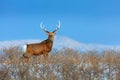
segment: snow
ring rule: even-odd
[[[88,50],[102,50],[109,49],[120,50],[120,46],[113,46],[109,45],[97,44],[87,44],[79,42],[67,37],[63,36],[56,36],[54,42],[53,48],[57,49],[70,48],[77,50],[85,51]],[[34,43],[38,43],[42,41],[43,39],[38,40],[40,39],[30,39],[28,40],[19,40],[5,41],[0,41],[0,49],[5,48],[13,47],[16,46],[20,46],[21,47],[26,44]]]

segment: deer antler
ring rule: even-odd
[[[53,32],[55,32],[60,29],[60,20],[59,23],[56,28]]]
[[[42,23],[41,21],[40,28],[46,32],[50,32],[48,31],[47,30],[42,24]]]

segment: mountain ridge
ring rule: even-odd
[[[86,50],[90,50],[97,49],[95,50],[108,49],[115,49],[120,50],[120,46],[105,45],[101,44],[89,44],[81,43],[77,41],[72,39],[65,36],[56,36],[54,42],[53,48],[59,49],[66,48],[72,48],[72,49],[85,51]],[[39,39],[41,40],[35,39],[29,39],[27,40],[18,40],[4,41],[0,41],[0,49],[5,48],[13,47],[16,46],[20,46],[21,47],[26,44],[34,43],[38,43],[44,40]]]

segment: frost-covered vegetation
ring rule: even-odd
[[[49,57],[48,61],[45,61],[43,56],[34,56],[30,59],[29,63],[27,63],[23,60],[21,59],[22,53],[19,47],[10,47],[12,48],[0,50],[2,51],[0,52],[3,53],[0,57],[0,80],[120,80],[120,51],[110,50],[105,50],[99,53],[99,52],[95,50],[82,52],[77,51],[70,49],[63,49],[59,50],[53,49],[50,54],[49,52]]]

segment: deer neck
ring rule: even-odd
[[[48,39],[48,41],[53,42],[54,40],[54,36],[49,36]]]
[[[49,49],[49,51],[52,49],[54,37],[48,37],[47,42],[47,46]]]

